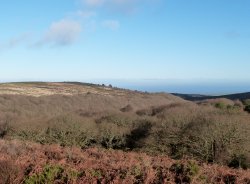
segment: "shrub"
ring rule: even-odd
[[[12,161],[0,161],[0,183],[7,183],[5,184],[11,183],[15,183],[15,181],[18,175],[19,171],[18,167],[11,162]]]
[[[205,124],[201,125],[197,124],[192,128],[191,129],[189,133],[189,139],[190,143],[188,144],[189,152],[193,155],[207,162],[215,162],[219,163],[224,164],[226,163],[230,156],[230,153],[239,150],[237,149],[242,149],[238,143],[243,140],[241,135],[239,133],[239,129],[236,128],[233,124],[223,123],[219,123],[215,121],[216,122],[210,122],[209,124]],[[195,126],[197,126],[202,126],[199,128]],[[194,130],[195,127],[199,129]]]
[[[237,122],[228,122],[220,120],[220,121],[212,117],[208,117],[203,114],[201,114],[197,116],[197,115],[190,119],[184,119],[170,123],[163,124],[155,131],[153,136],[156,150],[167,153],[170,156],[175,159],[180,159],[185,156],[189,156],[193,158],[207,162],[214,162],[222,164],[227,164],[230,159],[231,153],[238,153],[238,150],[242,150],[244,146],[243,146],[242,142],[247,142],[247,135],[242,133],[244,132]]]
[[[219,109],[225,109],[226,107],[226,105],[222,102],[217,102],[216,104],[215,102],[215,107]]]
[[[91,176],[98,179],[102,179],[104,176],[104,174],[102,170],[98,169],[90,169],[89,172]]]
[[[138,166],[135,166],[131,168],[130,174],[134,176],[135,180],[134,183],[136,184],[140,184],[144,183],[144,173],[142,169]]]
[[[170,167],[170,171],[175,174],[175,182],[178,183],[191,183],[193,179],[197,174],[198,176],[199,170],[199,166],[195,164],[197,163],[191,162],[186,163],[188,164],[179,163],[175,163]]]
[[[99,143],[102,147],[110,149],[125,149],[126,147],[126,135],[129,134],[130,130],[129,124],[126,119],[115,117],[117,116],[106,116],[96,120],[97,130],[98,128],[98,133],[96,136],[97,143]]]
[[[248,106],[245,106],[244,110],[250,113],[250,105],[246,105]]]
[[[243,104],[246,106],[250,105],[250,99],[247,99],[243,101]]]
[[[227,184],[232,184],[236,183],[237,176],[230,174],[228,174],[224,176],[223,179],[224,183]]]
[[[136,113],[138,116],[152,116],[152,109],[140,109],[142,110],[137,110]]]
[[[77,180],[77,178],[81,176],[82,174],[79,172],[71,170],[65,170],[63,167],[59,166],[54,166],[49,165],[45,166],[42,172],[37,174],[32,175],[26,178],[23,183],[26,184],[32,184],[41,183],[52,184],[56,182],[57,183],[71,183]]]
[[[43,173],[35,174],[27,178],[24,182],[26,184],[42,183],[46,183],[51,184],[57,179],[64,180],[63,176],[64,170],[62,167],[56,166],[45,166],[45,167],[42,172]]]
[[[41,144],[59,144],[62,146],[78,146],[82,148],[88,147],[95,143],[96,142],[94,138],[93,139],[93,135],[86,130],[85,131],[79,127],[79,125],[80,124],[72,122],[74,123],[69,124],[71,123],[62,124],[58,123],[52,124],[47,128],[43,130],[39,131],[33,131],[25,130],[16,133],[17,137],[22,139],[25,140],[31,140],[37,142]]]
[[[125,149],[126,147],[126,139],[125,135],[113,135],[115,134],[111,132],[107,132],[103,134],[101,138],[100,144],[105,148],[112,149]]]
[[[133,111],[133,107],[130,105],[128,105],[120,109],[121,112],[129,112]]]
[[[9,124],[7,123],[1,123],[0,126],[0,138],[2,138],[7,134],[10,129]]]
[[[132,121],[131,120],[131,119],[124,117],[116,115],[106,115],[108,116],[103,116],[100,118],[95,120],[96,123],[99,124],[112,124],[117,125],[117,129],[119,127],[124,127],[122,128],[128,127],[130,126]]]
[[[127,147],[131,149],[138,148],[139,148],[143,147],[142,140],[143,140],[149,136],[150,131],[152,127],[152,123],[148,121],[144,120],[140,120],[142,121],[135,122],[134,126],[135,126],[133,130],[127,135],[126,139]]]
[[[238,155],[234,154],[232,157],[231,161],[229,162],[228,166],[234,168],[238,168],[247,169],[248,167],[246,156],[242,154]]]

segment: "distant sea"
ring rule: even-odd
[[[246,81],[224,80],[191,80],[187,81],[183,80],[159,80],[155,79],[141,80],[111,80],[113,79],[107,80],[94,80],[88,81],[93,83],[109,85],[110,83],[114,87],[124,88],[128,89],[141,91],[146,92],[159,92],[174,93],[191,94],[214,95],[221,95],[232,94],[237,93],[250,92],[250,81]]]

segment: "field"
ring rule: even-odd
[[[0,163],[1,167],[0,178],[1,183],[250,183],[250,115],[247,111],[249,101],[231,100],[225,98],[204,100],[192,102],[170,94],[139,92],[116,88],[109,86],[78,83],[9,83],[0,85]]]

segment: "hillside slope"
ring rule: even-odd
[[[13,129],[30,130],[39,128],[44,129],[52,123],[59,121],[81,122],[82,127],[90,123],[93,129],[96,129],[93,126],[95,121],[104,116],[115,115],[117,114],[119,120],[120,115],[132,119],[137,117],[136,112],[142,110],[178,103],[188,103],[184,100],[171,94],[152,94],[120,89],[97,85],[84,83],[53,83],[31,82],[29,83],[10,83],[0,84],[0,124],[9,124]]]
[[[250,163],[250,114],[244,111],[243,104],[237,101],[232,101],[227,99],[209,100],[199,103],[184,100],[171,94],[159,93],[145,93],[97,85],[81,83],[8,83],[10,84],[0,84],[0,167],[0,177],[15,176],[20,178],[6,178],[16,181],[27,179],[28,183],[32,183],[34,179],[40,179],[48,175],[59,173],[55,179],[59,176],[71,183],[108,183],[112,181],[116,183],[157,183],[191,183],[212,183],[248,183]],[[197,160],[194,166],[191,160]],[[129,167],[122,168],[129,162]],[[18,173],[12,168],[19,168]],[[220,107],[216,104],[226,104]],[[1,176],[1,172],[8,171]],[[220,167],[213,164],[224,165]],[[117,160],[112,160],[113,156]],[[94,160],[89,158],[93,156]],[[133,155],[131,159],[127,159]]]
[[[144,93],[121,89],[103,86],[83,83],[9,83],[5,84],[0,84],[0,95],[3,99],[4,96],[10,100],[16,97],[21,100],[22,99],[28,99],[33,100],[36,105],[41,105],[38,101],[43,99],[48,98],[51,103],[59,98],[65,99],[62,101],[68,101],[68,99],[72,99],[71,103],[77,103],[80,99],[81,103],[81,108],[85,109],[88,108],[92,110],[101,110],[110,109],[116,110],[121,108],[129,104],[136,109],[145,108],[150,106],[154,106],[173,103],[183,102],[185,101],[180,98],[170,94],[150,94]]]
[[[206,95],[190,94],[185,94],[173,93],[173,95],[178,96],[186,100],[195,101],[205,100],[209,99],[224,98],[232,100],[243,100],[250,99],[250,92],[245,92],[247,93],[239,93],[226,95],[210,96]]]

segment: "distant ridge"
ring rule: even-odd
[[[173,104],[180,103],[186,103],[186,101],[179,97],[170,94],[164,93],[147,93],[112,87],[112,85],[101,85],[88,83],[72,82],[19,82],[17,83],[0,83],[0,100],[5,98],[7,95],[10,101],[17,103],[19,100],[21,105],[25,100],[27,104],[31,104],[30,106],[34,105],[33,101],[42,100],[46,105],[47,103],[62,107],[64,112],[78,111],[79,109],[83,113],[97,113],[106,111],[111,112],[117,112],[126,111],[130,109],[134,111],[150,108],[153,106],[160,106]],[[37,112],[42,111],[43,107],[35,105],[33,108],[40,108]]]
[[[186,100],[195,101],[210,99],[222,98],[226,98],[232,100],[243,100],[250,99],[250,92],[245,92],[247,93],[239,93],[226,95],[214,96],[205,95],[193,94],[184,94],[176,93],[172,93],[173,95],[178,96]]]

